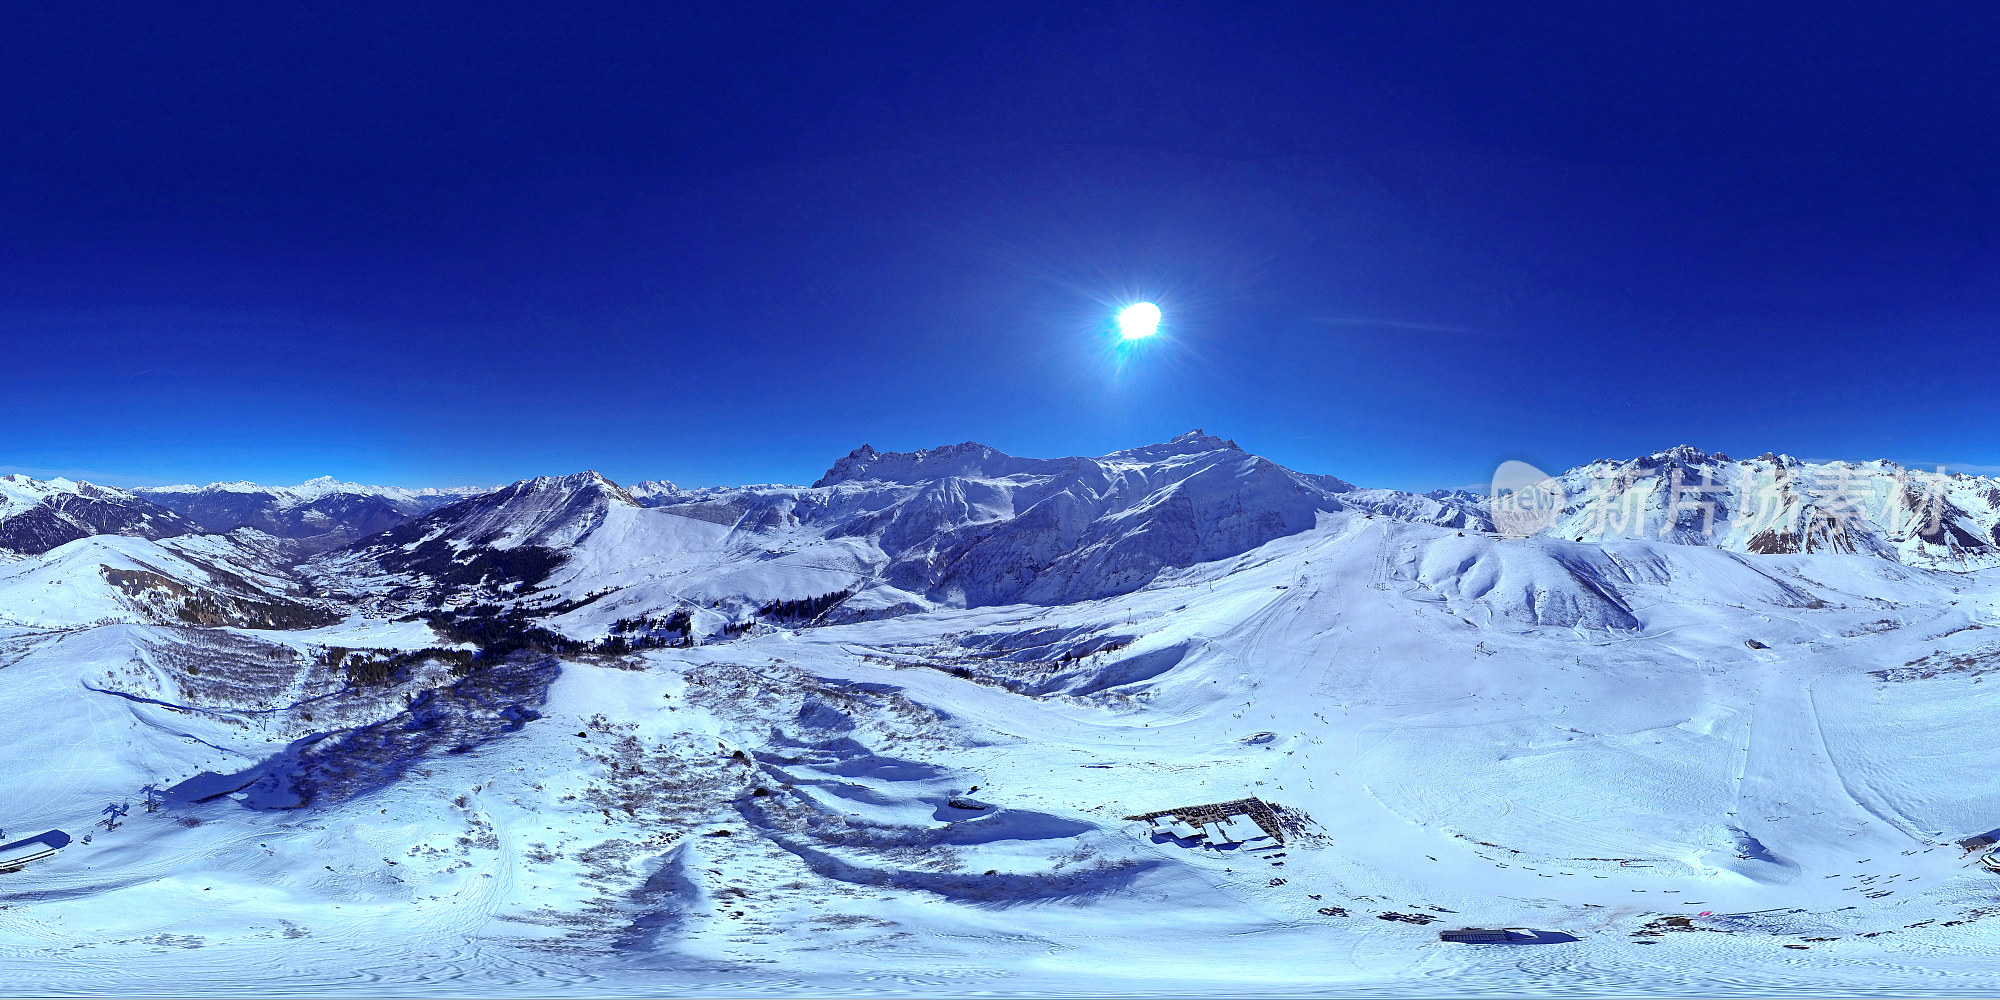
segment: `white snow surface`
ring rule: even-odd
[[[393,581],[352,552],[315,563],[319,582],[351,584],[357,612],[344,624],[307,632],[169,627],[124,614],[102,594],[51,594],[108,566],[206,573],[183,549],[98,537],[0,567],[0,699],[18,766],[0,799],[8,839],[58,828],[93,839],[0,880],[0,949],[19,992],[178,993],[445,995],[1115,994],[1120,995],[1989,995],[2000,991],[2000,884],[1953,841],[2000,827],[2000,782],[1987,751],[2000,674],[2000,571],[1830,550],[1758,554],[1646,537],[1505,539],[1443,517],[1407,519],[1222,444],[1196,441],[1055,464],[952,449],[892,460],[857,452],[813,488],[625,492],[593,475],[520,484],[497,504],[422,525],[430,537],[559,548],[568,555],[542,595],[577,601],[546,624],[594,640],[616,619],[691,607],[708,642],[635,654],[516,659],[463,678],[431,662],[378,687],[356,686],[317,659],[327,646],[406,650],[445,643],[402,614]],[[1285,845],[1188,846],[1123,816],[1252,796],[1282,808],[1293,821]],[[291,809],[260,785],[144,811],[140,788],[267,768],[326,745],[314,802]],[[765,621],[730,642],[719,631],[761,601],[813,597],[859,583],[854,613],[808,629]],[[1437,930],[1464,925],[1532,927],[1554,944],[1441,944]],[[459,711],[490,722],[423,745]],[[123,801],[132,812],[108,830],[100,810]]]
[[[68,543],[40,555],[0,564],[0,623],[50,628],[158,621],[161,609],[129,591],[142,588],[136,584],[122,588],[110,578],[113,571],[137,571],[161,577],[181,587],[265,598],[284,592],[285,582],[253,567],[254,548],[228,536],[198,536],[157,541],[114,535],[96,535]]]

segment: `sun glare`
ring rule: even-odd
[[[1117,321],[1122,338],[1128,340],[1144,339],[1155,334],[1162,317],[1161,311],[1155,304],[1148,302],[1140,302],[1126,307],[1118,313]]]

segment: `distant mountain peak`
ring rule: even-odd
[[[1642,467],[1651,467],[1675,463],[1692,464],[1727,463],[1732,461],[1727,455],[1720,452],[1710,453],[1691,445],[1683,444],[1661,450],[1635,460]]]
[[[866,443],[835,462],[814,486],[825,487],[847,482],[874,480],[909,482],[958,476],[1002,476],[1025,470],[1039,460],[1019,459],[977,442],[968,441],[914,452],[879,452]]]
[[[253,494],[271,497],[278,502],[288,504],[300,503],[337,495],[395,498],[472,496],[492,491],[495,487],[408,488],[370,485],[341,480],[331,476],[319,476],[293,486],[267,486],[245,480],[213,482],[204,486],[187,484],[138,488],[132,492],[147,496],[202,494]]]
[[[1198,446],[1205,450],[1244,450],[1231,439],[1226,439],[1207,434],[1204,429],[1196,428],[1170,439],[1169,444],[1179,446]]]
[[[561,477],[561,481],[567,484],[589,487],[595,487],[613,491],[623,495],[626,491],[624,487],[594,470],[586,470],[583,472]]]
[[[608,501],[633,506],[641,506],[637,499],[623,487],[594,470],[585,471],[561,476],[539,476],[519,481],[495,491],[490,496],[512,498],[533,496],[542,497],[586,497],[592,495],[602,496]]]
[[[1164,442],[1115,452],[1097,459],[1077,457],[1057,459],[1020,458],[973,441],[908,452],[880,452],[865,443],[834,463],[814,487],[826,487],[842,483],[872,480],[907,483],[955,477],[1003,477],[1022,474],[1043,474],[1058,467],[1068,468],[1080,461],[1109,461],[1113,463],[1147,463],[1224,451],[1244,453],[1235,442],[1195,429]]]
[[[1113,459],[1151,461],[1180,456],[1205,454],[1221,451],[1244,452],[1235,441],[1207,434],[1203,429],[1197,428],[1176,436],[1165,442],[1119,451],[1105,457]]]
[[[640,481],[627,488],[626,492],[632,497],[643,501],[661,497],[671,497],[678,496],[686,492],[675,483],[668,480],[660,479]]]
[[[489,492],[491,488],[412,489],[364,485],[321,476],[293,486],[265,486],[242,480],[211,483],[205,486],[187,485],[145,487],[132,491],[135,496],[185,517],[202,531],[219,533],[247,527],[276,537],[295,540],[313,548],[339,545],[370,535],[457,500]]]

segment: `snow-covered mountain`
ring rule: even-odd
[[[1496,532],[1481,497],[1372,490],[1290,470],[1198,433],[1098,458],[1022,459],[971,443],[902,454],[856,449],[812,486],[622,488],[594,473],[534,479],[452,502],[296,566],[284,541],[253,530],[149,539],[98,534],[0,564],[0,707],[16,767],[0,788],[0,826],[79,835],[55,857],[0,874],[0,940],[17,990],[51,994],[96,990],[114,967],[120,992],[186,992],[192,954],[206,990],[568,993],[876,992],[1318,994],[1727,993],[1986,995],[1997,992],[1995,878],[1959,842],[2000,831],[2000,785],[1987,737],[2000,702],[2000,570],[1979,560],[1982,480],[1945,479],[1937,528],[1897,522],[1899,497],[1865,522],[1826,517],[1820,467],[1773,456],[1744,464],[1686,449],[1566,473],[1555,523],[1526,538]],[[1534,928],[1533,947],[1451,945],[1436,931],[1461,924]],[[1585,486],[1606,479],[1639,514],[1624,528],[1599,523]],[[1707,493],[1719,528],[1673,486],[1743,469],[1746,486]],[[1845,466],[1846,481],[1906,485],[1893,465]]]
[[[878,550],[880,582],[941,603],[1058,602],[1119,591],[1177,559],[1213,557],[1304,529],[1315,512],[1356,510],[1401,520],[1487,532],[1496,526],[1487,497],[1463,491],[1409,492],[1358,487],[1332,476],[1296,472],[1241,451],[1234,443],[1195,431],[1164,443],[1093,458],[1022,459],[973,442],[907,453],[880,453],[865,445],[837,461],[812,487],[762,486],[686,489],[658,479],[623,488],[593,473],[537,478],[501,488],[401,489],[317,479],[289,488],[239,482],[120,490],[69,481],[0,476],[0,548],[33,553],[94,533],[153,538],[248,528],[319,551],[349,545],[464,501],[495,494],[490,510],[459,512],[466,524],[441,534],[497,550],[524,544],[556,549],[587,536],[611,504],[637,506],[751,531],[804,528],[825,538],[865,539]],[[1628,460],[1599,460],[1555,476],[1565,503],[1541,534],[1578,540],[1641,538],[1759,553],[1838,551],[1868,554],[1925,567],[1960,568],[2000,563],[2000,479],[1906,468],[1883,461],[1812,463],[1772,453],[1741,461],[1683,446]],[[1005,566],[985,565],[998,551]]]
[[[540,584],[553,569],[572,559],[614,510],[638,510],[636,502],[623,489],[593,471],[562,477],[537,477],[450,504],[321,559],[317,576],[326,581],[392,579],[400,586],[423,586],[433,594],[457,588],[511,593]],[[634,558],[644,558],[645,552],[633,551]]]
[[[487,488],[407,489],[358,485],[322,478],[292,487],[266,487],[244,482],[120,489],[61,478],[42,480],[17,474],[0,476],[0,551],[33,555],[94,534],[154,539],[201,533],[223,533],[245,528],[296,542],[307,552],[336,547],[380,532],[455,501],[491,491]]]
[[[1643,537],[1754,553],[1835,552],[1864,554],[1931,568],[1962,569],[2000,564],[2000,478],[1910,469],[1885,461],[1809,463],[1774,453],[1743,461],[1683,446],[1627,461],[1599,460],[1558,476],[1566,503],[1546,534],[1586,541]]]
[[[42,481],[18,474],[0,476],[0,550],[30,554],[42,553],[66,543],[94,535],[109,534],[155,539],[199,530],[191,521],[132,492],[63,478]]]
[[[230,537],[193,535],[154,541],[139,537],[104,534],[74,540],[39,554],[0,565],[0,622],[42,628],[90,626],[121,622],[284,629],[310,629],[339,622],[346,611],[312,599],[268,559],[269,555]]]
[[[813,488],[790,503],[753,510],[745,519],[754,524],[812,523],[824,526],[829,537],[871,538],[884,553],[883,581],[943,604],[1064,603],[1127,592],[1149,582],[1164,569],[1224,558],[1314,526],[1320,514],[1352,510],[1453,527],[1477,522],[1477,513],[1446,501],[1391,491],[1361,490],[1332,477],[1299,474],[1198,430],[1160,444],[1095,458],[1021,459],[972,443],[912,453],[877,453],[866,446],[839,460]]]
[[[298,540],[311,549],[333,548],[382,531],[464,498],[490,492],[490,488],[411,489],[360,485],[322,477],[291,487],[268,487],[246,482],[216,483],[200,487],[190,485],[137,488],[132,493],[181,515],[205,532],[220,533],[248,527],[275,537]]]
[[[1241,450],[1235,443],[1194,431],[1165,443],[1094,458],[1037,459],[1013,457],[973,442],[910,453],[880,453],[864,445],[840,460],[813,486],[685,490],[657,481],[630,492],[594,473],[530,480],[450,506],[323,560],[333,576],[350,576],[370,559],[403,587],[538,585],[550,578],[566,596],[639,586],[657,593],[663,574],[680,578],[682,591],[655,600],[761,604],[840,593],[858,598],[845,615],[1015,603],[1058,604],[1124,593],[1145,585],[1165,570],[1231,556],[1313,527],[1324,513],[1354,511],[1449,527],[1484,526],[1481,512],[1464,495],[1428,497],[1385,490],[1363,490],[1329,476],[1302,475]],[[782,573],[761,581],[742,572],[745,562],[816,566],[811,593],[797,592],[802,576]]]

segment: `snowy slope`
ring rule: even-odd
[[[342,613],[297,593],[289,580],[265,567],[233,540],[213,537],[161,542],[115,535],[98,535],[73,541],[32,557],[0,565],[0,621],[48,629],[120,622],[163,622],[216,626],[229,624],[282,628],[312,628],[340,620]]]
[[[283,577],[235,539],[91,539],[0,571],[0,714],[35,719],[9,746],[34,766],[0,789],[0,821],[10,832],[61,828],[93,839],[0,881],[0,945],[23,992],[83,991],[115,967],[123,990],[517,994],[1077,993],[1160,994],[1986,995],[1998,991],[1996,882],[1952,841],[2000,827],[2000,781],[1987,752],[2000,651],[2000,570],[1926,568],[1872,549],[1762,553],[1653,537],[1502,537],[1459,522],[1458,499],[1395,497],[1405,517],[1342,482],[1290,473],[1211,438],[1088,459],[1021,460],[972,446],[892,457],[859,451],[815,487],[623,490],[593,474],[533,481],[446,507],[308,568],[354,615],[318,629],[189,628],[145,618],[102,588],[59,609],[47,592],[105,566],[196,579],[204,564],[242,567],[260,589]],[[338,665],[451,643],[408,614],[436,596],[518,606],[555,631],[596,641],[613,621],[678,607],[696,613],[700,645],[469,661],[423,653],[377,675]],[[1248,796],[1282,808],[1288,842],[1221,849],[1154,836],[1129,815]],[[763,620],[738,636],[719,627],[763,600],[808,598],[857,585],[894,614]],[[1439,943],[1437,929],[1462,924],[1534,927],[1549,944],[1483,947]],[[100,810],[121,801],[134,808],[108,829]],[[168,792],[158,812],[143,809],[145,784]]]

